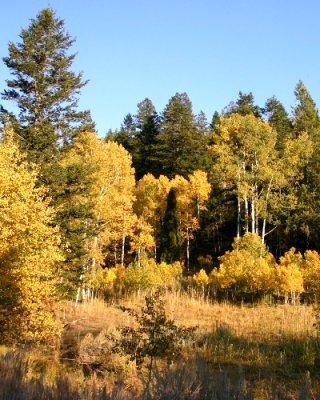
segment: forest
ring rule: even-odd
[[[64,352],[91,377],[87,398],[254,399],[240,375],[241,384],[233,385],[232,378],[217,374],[212,388],[205,387],[206,378],[192,377],[195,383],[180,394],[165,392],[165,379],[177,379],[171,384],[181,388],[182,364],[172,363],[175,355],[196,370],[209,362],[215,371],[223,365],[236,365],[250,365],[249,381],[256,382],[263,364],[264,372],[254,398],[287,399],[296,394],[302,378],[309,371],[303,387],[307,397],[320,388],[309,380],[320,371],[317,306],[320,290],[320,243],[319,239],[320,205],[320,117],[314,100],[301,80],[294,89],[295,103],[289,113],[276,97],[268,98],[263,106],[256,105],[253,93],[242,92],[220,112],[194,114],[191,101],[186,93],[174,93],[162,111],[156,109],[150,98],[141,99],[135,114],[127,114],[118,130],[109,130],[104,137],[98,135],[89,110],[79,110],[80,91],[87,83],[82,74],[71,71],[76,55],[71,51],[74,40],[67,32],[64,23],[50,7],[40,11],[21,32],[17,43],[10,42],[4,62],[12,77],[3,84],[2,99],[14,106],[8,110],[3,103],[0,109],[0,354],[4,348],[0,364],[0,375],[6,386],[0,390],[0,399],[83,398],[63,381],[50,385],[44,377],[36,390],[23,379],[23,356],[8,349],[46,347],[47,360]],[[271,322],[264,333],[270,349],[260,347],[252,327],[223,320],[222,315],[233,315],[242,322],[241,307],[253,307],[270,322],[276,306],[284,312],[281,343],[274,344],[276,322]],[[105,375],[131,373],[123,381],[126,392],[114,395],[97,384],[97,367]],[[288,375],[281,378],[286,384],[292,375],[294,384],[281,391],[267,393],[263,385],[272,386],[266,377],[274,366],[283,373],[283,365],[288,365]],[[134,383],[128,381],[141,371],[141,365],[146,365],[144,372],[145,386],[133,394]],[[109,308],[114,302],[136,322],[129,326]],[[85,318],[96,327],[72,328],[67,336],[65,328]],[[178,367],[172,376],[163,376],[164,359]],[[39,379],[39,371],[29,358],[33,351],[27,356],[32,379]],[[196,300],[199,310],[184,320],[184,304],[193,309]],[[10,385],[19,381],[20,397],[11,397]],[[217,323],[210,338],[203,332],[214,327],[205,325],[206,317]],[[66,349],[75,337],[81,338],[76,350],[69,354]],[[295,324],[299,325],[294,335],[290,332],[291,348],[285,335]],[[105,322],[97,323],[103,315],[115,329],[111,334]],[[167,306],[176,301],[178,314],[170,314]],[[191,362],[184,353],[197,352],[200,356]],[[250,352],[262,362],[251,365]],[[307,315],[308,327],[299,322],[301,315]],[[70,392],[60,393],[59,385],[67,385]],[[219,398],[219,390],[228,396]]]

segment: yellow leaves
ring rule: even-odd
[[[303,271],[304,283],[305,289],[312,292],[317,295],[319,294],[320,290],[320,254],[315,251],[309,250],[305,252],[304,257],[305,259]]]
[[[206,172],[199,170],[195,170],[192,175],[189,175],[189,178],[191,193],[197,204],[199,204],[200,209],[204,209],[204,203],[208,200],[211,189],[211,185],[208,181],[207,174]]]
[[[208,199],[211,187],[207,179],[207,174],[202,171],[196,171],[191,175],[189,175],[189,181],[183,177],[178,175],[170,181],[167,177],[161,176],[157,179],[150,174],[145,175],[137,184],[135,192],[136,198],[134,208],[138,216],[151,225],[153,229],[154,241],[159,238],[160,228],[160,222],[165,213],[167,196],[171,188],[176,189],[178,219],[180,224],[179,228],[182,237],[188,240],[193,237],[193,232],[199,228],[199,223],[200,211],[205,209],[205,203]]]
[[[109,268],[105,269],[104,277],[104,281],[107,286],[113,286],[117,278],[116,267],[112,267],[114,268]]]
[[[164,286],[171,286],[175,285],[182,274],[182,267],[180,263],[176,262],[172,264],[167,264],[163,262],[158,265],[154,259],[150,259],[143,255],[140,264],[136,263],[131,263],[127,269],[120,266],[113,268],[109,268],[105,270],[105,284],[107,287],[124,284],[130,289],[138,290],[142,290]]]
[[[193,275],[193,280],[197,283],[204,286],[208,285],[210,279],[209,278],[205,270],[203,269],[202,268],[199,272]]]
[[[59,334],[59,328],[54,319],[51,305],[55,297],[55,290],[57,265],[62,259],[59,249],[60,240],[57,229],[51,226],[52,222],[53,212],[48,205],[49,200],[44,198],[44,188],[35,188],[36,180],[36,171],[31,169],[23,160],[16,146],[10,138],[6,136],[6,140],[0,143],[0,288],[0,303],[6,307],[7,312],[0,315],[0,328],[5,339],[12,339],[36,341],[50,338]]]
[[[295,254],[295,248],[291,248],[283,257],[280,257],[280,264],[276,268],[276,285],[278,289],[282,292],[297,292],[299,293],[304,291],[303,282],[303,272],[302,274],[303,258],[299,252]]]
[[[207,179],[207,173],[198,170],[189,175],[189,180],[187,180],[181,176],[177,175],[171,182],[171,186],[176,189],[177,195],[177,207],[180,219],[182,237],[188,238],[192,238],[192,232],[197,229],[198,229],[199,225],[200,210],[205,209],[205,203],[208,199],[211,187]]]
[[[294,248],[290,249],[280,260],[279,264],[277,264],[272,254],[268,253],[262,256],[257,256],[255,253],[243,248],[231,252],[227,252],[220,258],[221,262],[219,270],[213,270],[212,275],[217,281],[221,288],[233,288],[242,291],[256,292],[259,291],[266,292],[276,290],[283,294],[290,293],[300,293],[304,291],[303,269],[304,261],[301,253],[296,253]],[[308,263],[318,259],[319,265],[320,272],[320,256],[312,252],[305,255],[308,259]]]
[[[166,286],[170,286],[174,285],[177,281],[178,278],[182,276],[183,271],[183,267],[179,261],[177,261],[172,264],[168,264],[164,262],[161,262],[158,267],[159,272],[161,277],[162,284]]]
[[[79,191],[69,201],[79,205],[88,204],[93,204],[93,208],[95,223],[99,228],[99,233],[92,237],[88,237],[88,243],[87,247],[90,251],[89,256],[95,259],[95,263],[101,263],[103,259],[105,248],[113,241],[121,241],[133,231],[136,219],[133,213],[134,189],[135,184],[134,171],[131,165],[132,161],[131,157],[127,151],[120,145],[115,142],[105,142],[98,138],[95,132],[83,132],[75,141],[73,145],[67,153],[62,161],[63,167],[80,165],[87,170],[87,175],[86,190]]]
[[[304,291],[303,284],[303,277],[302,272],[296,264],[290,264],[286,266],[282,265],[278,265],[276,268],[276,286],[282,293],[291,292],[299,292],[299,293]]]
[[[131,251],[135,252],[139,252],[144,251],[148,249],[154,248],[155,242],[153,235],[154,231],[152,226],[146,222],[140,217],[136,222],[133,235],[132,235],[130,243]]]
[[[241,286],[247,286],[246,277],[247,279],[247,271],[252,268],[254,263],[254,259],[251,254],[247,251],[243,250],[244,251],[237,251],[227,252],[220,258],[221,262],[220,266],[218,271],[213,271],[213,275],[217,280],[221,288],[228,288],[234,285]]]

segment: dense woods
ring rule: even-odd
[[[187,93],[177,93],[171,97],[163,111],[157,110],[150,99],[141,99],[135,115],[127,114],[118,130],[108,132],[106,137],[97,136],[89,111],[79,111],[78,104],[81,89],[88,82],[71,70],[75,55],[70,52],[74,41],[65,30],[64,21],[57,17],[51,8],[41,11],[21,33],[19,43],[9,43],[8,54],[3,60],[12,76],[5,83],[1,98],[16,104],[16,112],[10,112],[1,106],[2,139],[0,144],[1,192],[1,226],[0,329],[4,339],[41,340],[42,335],[59,335],[59,326],[54,327],[52,305],[59,298],[73,299],[77,303],[102,294],[106,291],[134,287],[139,289],[163,285],[167,287],[183,277],[218,297],[228,292],[234,298],[270,294],[295,303],[302,292],[309,299],[317,298],[320,273],[319,249],[319,167],[320,119],[316,105],[302,81],[298,82],[294,90],[296,101],[290,114],[276,97],[266,99],[265,105],[256,105],[252,93],[239,92],[239,96],[221,111],[207,117],[202,111],[196,116]]]
[[[289,112],[275,96],[265,100],[265,104],[256,104],[253,94],[241,92],[222,110],[195,114],[187,93],[174,93],[162,110],[157,110],[150,98],[141,99],[134,114],[126,114],[118,129],[99,136],[89,110],[81,110],[78,104],[82,89],[87,83],[82,74],[72,71],[76,54],[72,53],[73,38],[67,33],[64,22],[50,7],[39,12],[21,32],[17,43],[9,42],[7,55],[2,59],[11,76],[3,85],[0,120],[0,399],[175,399],[263,399],[278,400],[319,398],[320,346],[319,332],[320,258],[320,116],[314,100],[302,81],[298,81],[294,89],[295,102]]]

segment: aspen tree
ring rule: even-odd
[[[54,308],[56,297],[56,286],[59,275],[59,263],[63,260],[59,248],[60,240],[57,228],[52,227],[53,211],[49,206],[49,200],[43,187],[37,187],[37,171],[29,166],[24,160],[12,138],[13,132],[6,132],[4,138],[0,144],[0,305],[0,335],[5,342],[39,342],[59,337],[60,329],[54,317]]]

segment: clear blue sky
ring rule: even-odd
[[[135,113],[137,103],[148,97],[152,100],[158,111],[162,111],[171,96],[178,92],[187,92],[193,104],[195,114],[203,110],[210,121],[214,110],[220,111],[231,101],[236,99],[240,90],[246,93],[252,91],[258,105],[264,106],[265,100],[274,95],[283,102],[289,112],[294,104],[294,88],[299,79],[303,80],[316,103],[320,105],[320,0],[314,0],[152,0],[3,0],[1,6],[1,26],[0,57],[6,56],[8,41],[17,42],[19,33],[41,9],[49,6],[56,10],[57,16],[65,20],[66,30],[77,40],[73,48],[78,54],[72,69],[76,72],[83,71],[85,79],[90,79],[89,84],[83,89],[80,102],[81,109],[90,109],[100,135],[104,135],[109,128],[119,128],[127,112]],[[0,62],[0,91],[5,88],[5,79],[9,77],[7,68]]]

